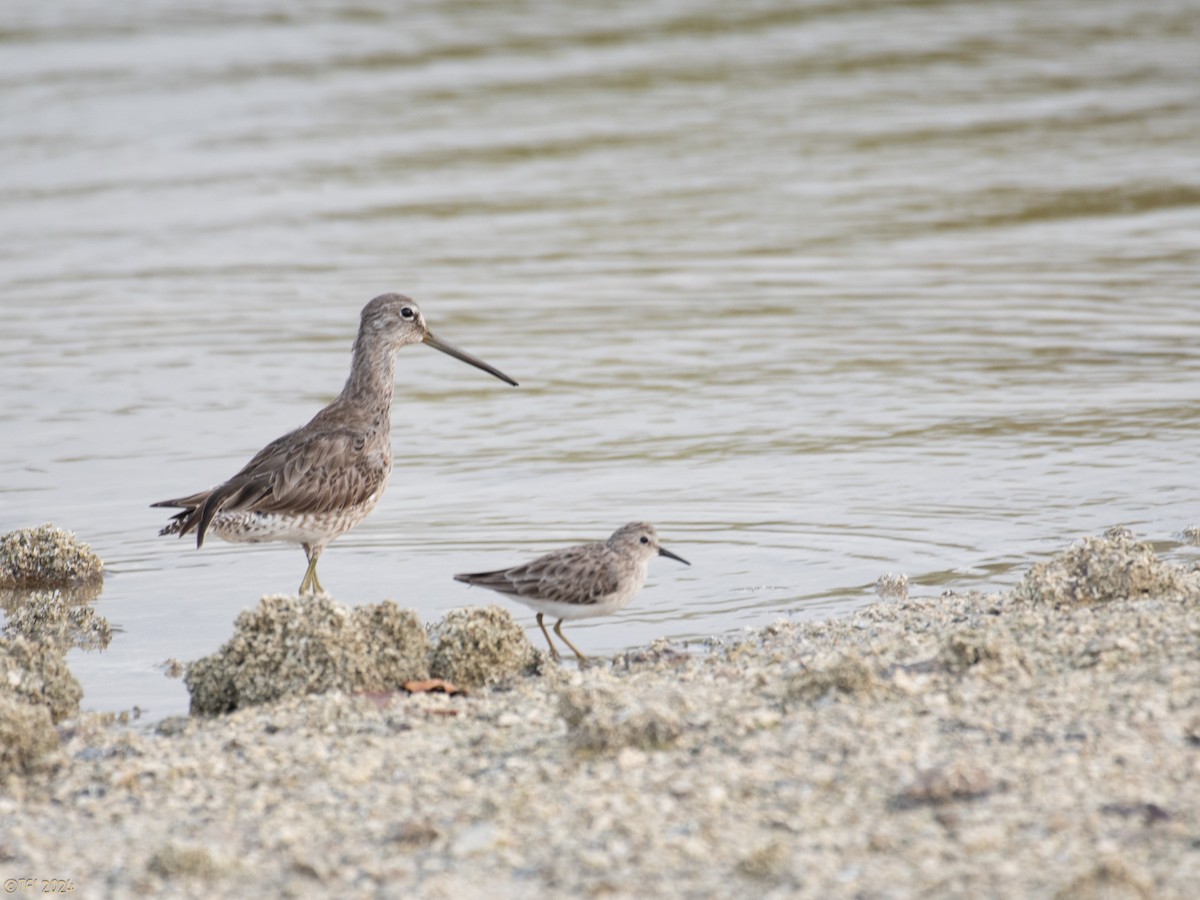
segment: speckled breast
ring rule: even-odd
[[[257,542],[280,541],[312,545],[324,545],[352,529],[365,519],[377,503],[377,497],[368,502],[348,509],[327,512],[298,514],[247,512],[221,513],[215,517],[209,531],[228,542]]]

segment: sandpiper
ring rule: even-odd
[[[527,563],[497,571],[454,575],[455,580],[488,588],[510,597],[536,611],[536,620],[547,640],[552,657],[557,660],[560,656],[544,624],[543,615],[547,614],[558,618],[553,630],[583,663],[587,658],[562,632],[563,620],[606,615],[623,609],[645,584],[649,560],[655,556],[665,556],[689,565],[683,558],[661,547],[654,527],[648,523],[634,522],[621,527],[605,541],[577,545],[554,551]]]
[[[195,530],[199,548],[209,531],[230,542],[285,541],[302,545],[308,564],[299,592],[324,592],[317,576],[317,562],[326,545],[359,524],[373,509],[385,490],[392,468],[390,410],[393,397],[396,351],[409,344],[423,343],[481,369],[514,386],[518,383],[497,369],[432,335],[416,302],[405,296],[389,292],[373,299],[363,308],[349,376],[339,396],[305,425],[271,442],[254,456],[236,475],[216,487],[182,498],[158,502],[151,506],[182,509],[160,533],[185,535]]]

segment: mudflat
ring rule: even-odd
[[[142,730],[88,712],[59,720],[48,738],[7,769],[0,800],[0,874],[3,878],[70,881],[79,896],[344,895],[415,897],[704,896],[827,897],[1190,897],[1200,882],[1200,587],[1196,574],[1165,563],[1126,533],[1086,539],[1032,570],[1006,595],[959,595],[882,601],[846,619],[816,623],[785,622],[690,649],[659,643],[583,669],[542,663],[463,693],[334,690],[247,704],[226,715],[177,717]],[[5,697],[8,706],[27,714],[32,702]],[[19,719],[8,714],[4,725],[20,738]]]

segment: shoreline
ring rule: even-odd
[[[1200,884],[1200,607],[1197,575],[1156,561],[1148,546],[1116,534],[1083,542],[1032,570],[1012,593],[884,600],[838,621],[777,623],[697,655],[660,642],[583,670],[550,667],[461,694],[335,691],[251,705],[223,716],[166,718],[152,733],[116,726],[95,713],[66,719],[57,728],[60,744],[38,772],[8,775],[0,794],[1,872],[5,878],[70,879],[82,895],[198,897],[253,888],[291,897],[351,888],[381,896],[471,897],[640,896],[914,897],[919,896],[1186,897]]]

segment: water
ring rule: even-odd
[[[0,20],[0,532],[51,520],[89,540],[110,566],[98,610],[121,630],[104,654],[71,653],[89,708],[183,712],[187,693],[156,666],[213,652],[262,593],[296,590],[305,562],[295,547],[195,545],[155,536],[166,517],[147,504],[223,481],[267,441],[304,422],[342,386],[360,306],[385,289],[412,293],[438,333],[519,379],[516,390],[423,347],[401,351],[394,430],[398,458],[390,489],[374,515],[324,554],[321,580],[344,603],[394,598],[431,621],[457,605],[504,600],[451,581],[452,573],[508,565],[572,541],[601,538],[629,519],[648,519],[692,567],[656,560],[647,588],[621,616],[573,625],[573,638],[587,653],[606,654],[662,636],[688,639],[792,617],[838,616],[874,599],[870,586],[883,572],[907,572],[917,593],[1010,586],[1029,562],[1119,522],[1181,559],[1174,535],[1197,520],[1194,480],[1200,388],[1200,69],[1193,2],[692,3],[670,0],[574,7],[550,2],[277,2],[124,5],[7,0]]]

